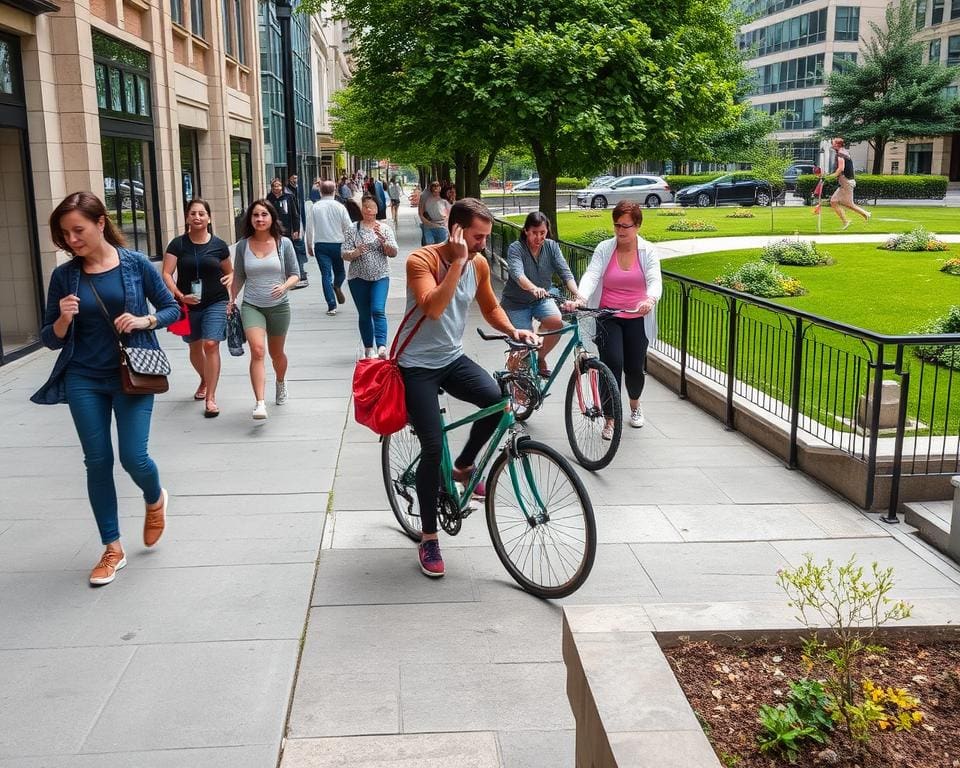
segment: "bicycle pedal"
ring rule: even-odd
[[[469,504],[461,510],[461,517],[465,519],[467,517],[479,508],[473,504]]]

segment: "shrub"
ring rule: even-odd
[[[588,185],[590,180],[588,178],[568,177],[558,177],[556,183],[556,190],[578,190],[586,188]]]
[[[960,345],[919,345],[914,348],[914,354],[922,360],[960,370]],[[915,333],[922,334],[943,334],[960,333],[960,306],[952,306],[945,315],[935,319],[926,325],[916,330]]]
[[[768,262],[798,266],[810,266],[825,265],[833,263],[826,253],[818,251],[816,242],[785,238],[769,244],[762,249],[760,256],[761,260]]]
[[[947,187],[947,176],[909,175],[876,175],[864,174],[856,177],[857,184],[854,195],[856,199],[944,199]],[[797,178],[796,194],[802,197],[807,205],[811,204],[813,190],[818,180],[816,175],[802,175]],[[825,181],[822,196],[827,199],[837,187],[837,182],[832,179]]]
[[[715,284],[761,297],[770,298],[789,296],[799,296],[807,293],[800,282],[784,274],[777,268],[776,264],[764,261],[747,262],[735,270],[729,266],[726,271],[715,279]]]
[[[725,175],[725,172],[711,172],[702,174],[688,175],[670,175],[664,177],[673,192],[676,192],[682,188],[711,181],[721,176]]]
[[[935,234],[928,231],[922,226],[917,226],[909,232],[891,236],[881,248],[896,251],[911,251],[915,252],[926,251],[943,251],[948,250],[947,245],[936,238]]]
[[[744,208],[739,208],[734,211],[728,214],[726,214],[726,218],[741,219],[747,219],[756,217],[754,213],[748,209]]]
[[[953,275],[960,276],[960,258],[955,257],[946,261],[939,271],[941,271]]]
[[[656,214],[657,216],[674,217],[686,217],[686,210],[683,208],[660,208]]]
[[[667,231],[686,232],[708,232],[717,231],[717,227],[705,221],[697,219],[690,219],[680,218],[666,227]]]
[[[595,248],[599,243],[610,238],[612,235],[610,231],[606,229],[601,229],[592,229],[566,239],[566,242],[591,248]]]

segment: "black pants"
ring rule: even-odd
[[[597,329],[597,343],[600,360],[610,368],[619,388],[624,378],[629,399],[638,400],[641,396],[645,381],[644,365],[648,344],[643,317],[626,319],[615,317],[606,317],[598,320]],[[602,393],[605,400],[607,394]]]
[[[437,503],[440,486],[440,468],[442,456],[442,432],[438,395],[441,388],[452,396],[482,408],[494,405],[502,399],[500,389],[490,374],[469,358],[464,355],[442,369],[432,369],[415,367],[401,368],[405,386],[405,396],[409,422],[417,433],[421,446],[421,456],[415,479],[423,533],[432,534],[437,532]],[[479,452],[495,431],[501,417],[499,412],[473,423],[466,444],[454,463],[457,468],[468,468],[473,464]]]

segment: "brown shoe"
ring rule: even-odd
[[[338,303],[342,305],[345,304],[345,296],[340,286],[334,286],[334,290]]]
[[[154,546],[160,538],[163,533],[165,526],[165,517],[168,504],[168,494],[166,490],[162,488],[161,493],[160,505],[153,509],[147,508],[145,518],[143,536],[144,545],[148,547]]]
[[[122,550],[118,551],[107,549],[102,556],[97,565],[91,572],[89,579],[91,585],[99,586],[111,583],[115,578],[116,572],[127,564],[126,558]]]

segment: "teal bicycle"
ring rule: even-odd
[[[523,589],[541,598],[559,598],[572,594],[588,579],[596,554],[596,526],[592,505],[586,490],[568,461],[551,447],[531,439],[516,422],[512,399],[508,390],[516,375],[504,370],[495,374],[503,396],[502,401],[448,424],[442,408],[443,440],[440,493],[438,499],[438,525],[451,536],[460,532],[463,521],[476,509],[471,505],[472,494],[487,468],[485,508],[486,520],[493,547],[506,570]],[[391,508],[404,533],[418,543],[421,537],[421,522],[416,492],[416,472],[420,455],[419,439],[409,424],[403,430],[382,439],[381,458],[384,483]],[[502,415],[496,429],[469,480],[461,490],[452,477],[453,462],[447,438],[449,432],[494,414]],[[507,336],[481,334],[487,340],[509,340]]]
[[[568,358],[573,360],[573,368],[566,389],[564,413],[565,428],[570,447],[579,464],[588,470],[595,471],[607,466],[616,455],[622,436],[622,404],[616,379],[607,365],[586,350],[581,337],[580,321],[587,318],[600,318],[614,315],[622,310],[583,308],[564,314],[573,319],[556,331],[537,332],[542,336],[570,334],[570,338],[564,347],[552,372],[546,378],[539,373],[537,350],[513,345],[515,375],[508,388],[513,401],[517,420],[524,421],[540,408]]]

